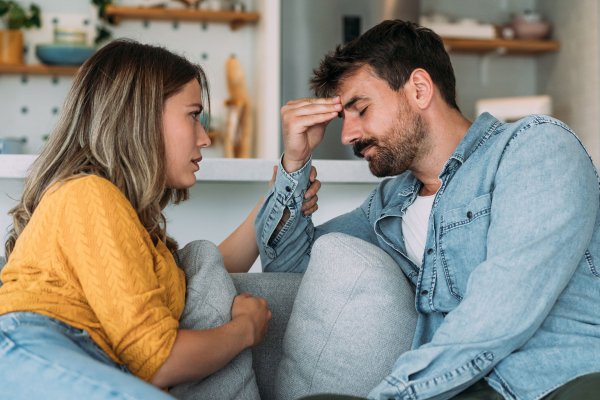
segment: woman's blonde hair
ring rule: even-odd
[[[56,182],[67,180],[77,176],[93,174],[107,179],[119,188],[131,203],[142,223],[154,241],[164,240],[171,251],[176,251],[177,243],[166,235],[166,221],[162,211],[169,201],[177,203],[188,198],[188,191],[166,188],[165,150],[162,129],[163,107],[166,99],[180,91],[184,85],[195,79],[199,82],[202,89],[202,102],[208,114],[210,101],[206,77],[202,69],[183,58],[160,47],[142,44],[129,40],[116,40],[99,49],[80,69],[74,80],[55,129],[31,168],[25,183],[21,200],[10,212],[13,222],[5,247],[5,255],[9,257],[19,236],[28,223],[46,190]]]

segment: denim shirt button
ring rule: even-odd
[[[429,294],[428,290],[422,290],[421,293],[422,296],[427,296]]]
[[[428,256],[429,255],[433,254],[434,250],[433,248],[429,248],[427,251]]]
[[[467,215],[467,217],[469,220],[472,219],[473,215],[472,211],[468,211],[466,217]]]
[[[266,254],[271,258],[275,258],[276,254],[276,253],[273,248],[267,247],[265,250]]]
[[[292,190],[290,186],[286,186],[285,189],[287,193],[288,191],[288,193],[292,191],[290,190]]]

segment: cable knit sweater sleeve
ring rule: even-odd
[[[107,180],[93,176],[66,182],[56,195],[65,197],[61,230],[60,250],[67,264],[73,269],[85,298],[100,324],[114,355],[128,367],[130,371],[145,380],[149,380],[168,357],[175,340],[185,295],[185,282],[171,255],[161,241],[155,246],[131,205],[119,190]]]

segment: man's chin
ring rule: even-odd
[[[388,166],[383,166],[372,160],[367,160],[368,162],[369,168],[372,174],[376,177],[381,178],[399,175],[407,170],[406,169],[399,171],[395,171]]]
[[[373,175],[379,178],[388,177],[386,176],[391,176],[388,169],[381,168],[376,164],[371,161],[368,161],[370,170]]]

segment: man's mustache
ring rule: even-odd
[[[356,141],[353,145],[353,151],[355,156],[359,158],[364,158],[363,154],[362,156],[362,151],[366,148],[372,145],[376,144],[376,140],[372,139],[366,139],[368,140],[364,140]]]

